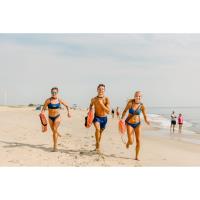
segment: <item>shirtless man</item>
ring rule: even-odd
[[[95,97],[91,99],[91,102],[89,108],[91,111],[94,107],[95,114],[94,121],[93,121],[95,129],[96,129],[95,133],[96,143],[96,149],[95,149],[98,153],[100,150],[100,144],[102,133],[104,130],[106,126],[107,122],[107,114],[111,113],[110,112],[110,101],[108,97],[105,97],[105,85],[103,84],[99,84],[97,88],[97,93],[99,94]]]

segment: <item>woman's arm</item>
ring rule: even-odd
[[[70,112],[70,110],[68,104],[62,100],[59,99],[60,103],[66,107],[68,113],[68,117],[71,117]]]
[[[49,99],[48,98],[45,102],[41,111],[41,113],[44,113],[46,110],[49,103]]]
[[[130,101],[129,101],[126,106],[123,112],[122,113],[121,119],[124,120],[124,118],[126,114],[126,113],[130,107],[131,105]]]
[[[145,106],[143,104],[141,109],[144,117],[145,122],[149,125],[150,125],[150,123],[147,117],[146,110]]]

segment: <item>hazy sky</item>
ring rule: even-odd
[[[126,102],[127,98],[131,98],[136,90],[141,90],[143,93],[143,102],[149,106],[196,106],[200,105],[200,95],[199,91],[200,85],[200,34],[0,34],[0,104],[4,104],[4,95],[7,90],[7,104],[17,104],[42,103],[50,94],[50,88],[57,85],[60,89],[60,97],[71,104],[76,103],[82,106],[87,106],[92,96],[96,96],[96,86],[100,83],[106,84],[106,92],[111,100],[112,106],[118,105],[123,106]]]

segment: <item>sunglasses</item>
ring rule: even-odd
[[[58,93],[54,91],[51,92],[52,95],[56,95]]]

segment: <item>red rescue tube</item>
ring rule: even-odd
[[[42,132],[46,132],[47,130],[47,120],[45,114],[41,113],[40,113],[39,117],[40,117],[42,128]]]
[[[126,125],[124,121],[123,120],[119,120],[118,126],[120,134],[125,134],[126,132]]]
[[[95,111],[91,110],[88,112],[87,119],[87,127],[86,125],[87,128],[91,127],[92,124],[94,119],[94,112]]]

